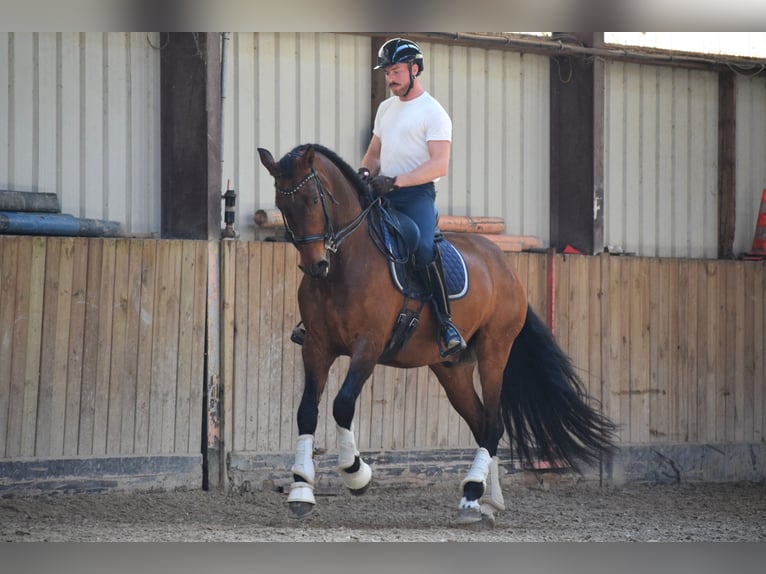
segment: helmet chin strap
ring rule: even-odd
[[[410,78],[410,83],[408,88],[402,97],[407,97],[407,96],[413,88],[415,77],[412,72],[412,63],[410,62],[409,61],[408,66]]]

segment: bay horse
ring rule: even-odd
[[[288,505],[293,517],[307,517],[315,507],[313,441],[318,419],[318,408],[332,363],[340,356],[350,356],[349,368],[332,405],[337,428],[338,469],[346,487],[361,495],[370,485],[372,470],[358,452],[352,426],[356,401],[377,363],[406,369],[428,365],[444,389],[451,404],[467,423],[478,446],[473,463],[461,485],[462,493],[457,516],[457,524],[494,523],[494,512],[505,508],[499,480],[497,450],[505,431],[509,434],[511,448],[524,463],[537,457],[578,468],[578,463],[595,464],[613,449],[614,424],[593,407],[569,359],[528,304],[525,288],[507,264],[504,253],[487,239],[474,234],[443,234],[462,255],[471,284],[464,296],[452,302],[452,319],[469,346],[456,357],[445,360],[438,351],[438,323],[430,304],[423,307],[414,330],[402,346],[390,348],[391,331],[407,300],[391,279],[390,255],[375,232],[382,199],[372,197],[370,189],[353,168],[332,151],[318,144],[303,144],[276,161],[267,149],[259,148],[260,161],[274,179],[276,206],[281,209],[290,239],[299,252],[299,266],[303,273],[298,292],[299,311],[306,330],[301,352],[306,380],[297,413],[298,432]],[[478,366],[481,398],[473,386],[474,367]]]

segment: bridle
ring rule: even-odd
[[[275,186],[278,193],[289,197],[294,195],[313,179],[315,179],[324,214],[325,226],[324,233],[297,237],[290,228],[285,213],[281,210],[289,238],[293,245],[298,246],[320,241],[324,242],[325,249],[335,253],[345,239],[358,229],[374,205],[380,202],[380,198],[376,198],[372,203],[365,208],[348,224],[336,232],[330,215],[327,197],[331,199],[333,203],[339,204],[330,191],[325,190],[315,169],[313,167],[311,172],[293,188],[288,191]]]

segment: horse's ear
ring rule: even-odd
[[[309,146],[305,152],[302,157],[302,161],[307,168],[313,168],[313,166],[315,155],[315,151],[313,146]]]
[[[263,148],[258,148],[257,150],[259,154],[261,162],[264,166],[275,179],[279,176],[280,172],[278,165],[275,161],[271,153],[267,150]]]

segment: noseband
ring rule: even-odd
[[[315,179],[319,196],[321,201],[325,222],[325,229],[323,234],[308,235],[300,237],[296,237],[290,228],[286,217],[283,211],[283,218],[291,242],[296,246],[323,241],[326,249],[332,252],[336,253],[342,242],[358,228],[369,213],[374,204],[379,202],[380,198],[365,208],[347,225],[335,232],[330,214],[327,197],[329,196],[333,203],[338,204],[332,193],[325,190],[314,168],[312,168],[311,172],[292,189],[286,190],[276,187],[277,192],[284,196],[293,196],[311,180]]]

